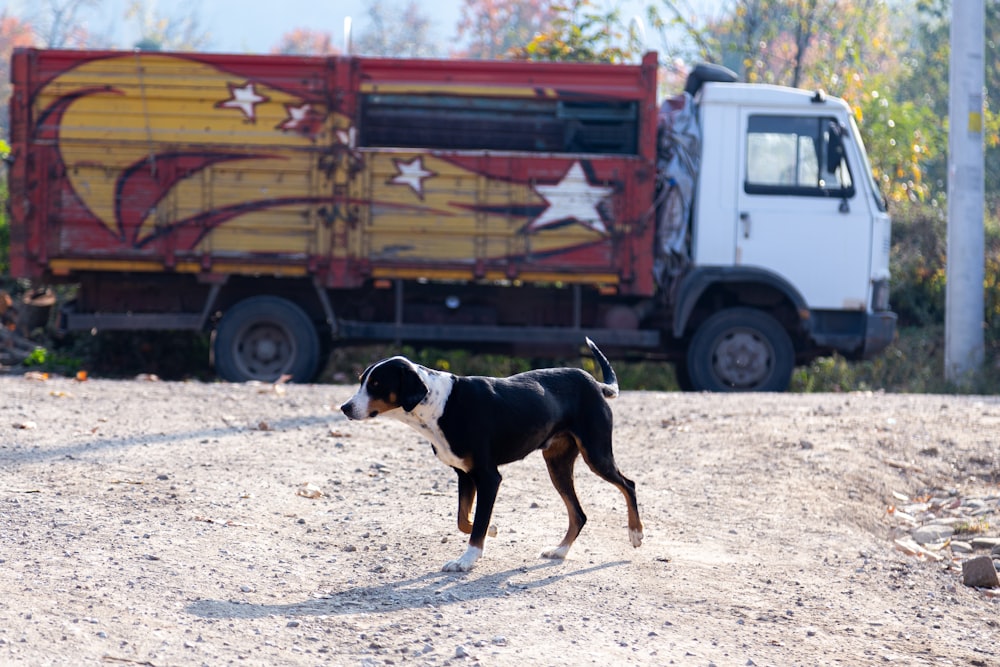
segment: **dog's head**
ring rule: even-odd
[[[360,387],[353,397],[341,406],[343,413],[351,420],[374,418],[382,413],[399,408],[407,412],[411,411],[427,396],[428,388],[418,372],[418,367],[406,358],[397,356],[377,362],[366,369],[360,377]]]

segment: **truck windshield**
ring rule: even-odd
[[[852,136],[860,152],[863,164],[862,167],[864,174],[870,185],[876,205],[879,211],[883,212],[887,212],[887,202],[874,175],[859,129],[856,124],[853,116],[849,116],[851,130]]]

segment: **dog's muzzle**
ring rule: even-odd
[[[363,419],[366,416],[356,408],[358,408],[353,400],[343,403],[340,409],[347,418],[353,420]]]

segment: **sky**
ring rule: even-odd
[[[345,18],[352,16],[355,36],[367,27],[367,10],[371,0],[207,0],[142,0],[160,8],[161,13],[169,14],[176,11],[170,7],[184,8],[193,7],[198,14],[202,28],[210,34],[211,42],[206,51],[268,53],[277,45],[283,35],[297,28],[307,28],[330,33],[337,48],[343,51]],[[88,29],[92,34],[109,35],[115,47],[128,48],[137,41],[138,35],[137,27],[122,18],[129,0],[98,0],[99,10],[88,19]],[[430,17],[435,36],[444,45],[454,39],[463,0],[434,0],[420,5]],[[625,18],[643,14],[645,5],[656,0],[604,0],[608,6],[619,5]],[[8,7],[15,15],[26,16],[41,4],[38,0],[0,0],[0,13]],[[719,0],[689,0],[692,7],[717,5]],[[649,48],[657,48],[658,37],[650,36],[646,43]],[[402,6],[409,0],[386,0]]]

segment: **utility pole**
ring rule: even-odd
[[[985,15],[983,0],[952,0],[950,38],[948,195],[945,340],[945,379],[963,385],[982,366],[984,355],[984,163],[983,140],[984,36]]]

